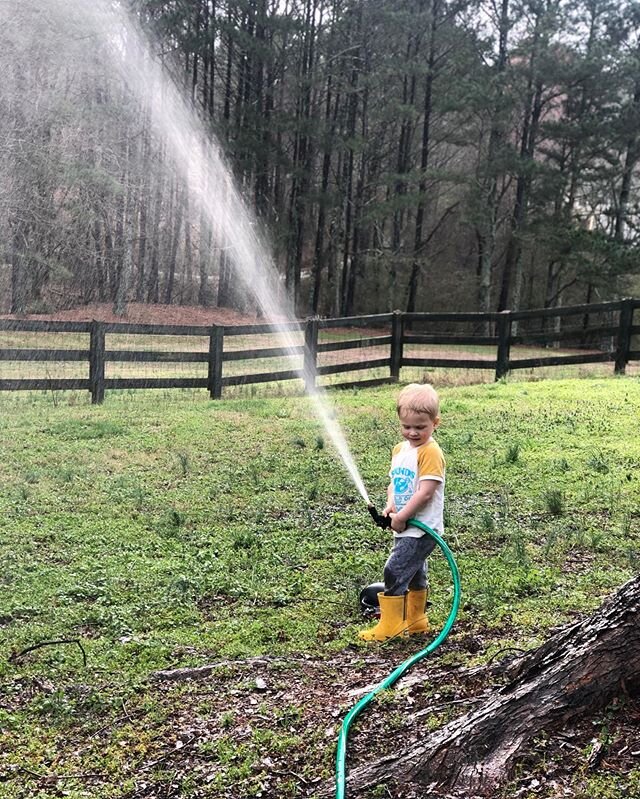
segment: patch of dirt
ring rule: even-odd
[[[166,700],[176,708],[167,722],[170,733],[155,757],[165,757],[175,772],[175,793],[151,779],[127,794],[127,799],[155,799],[179,795],[178,786],[187,776],[204,786],[219,780],[225,799],[300,797],[305,799],[332,792],[336,743],[344,716],[357,702],[421,645],[413,639],[369,650],[356,646],[325,661],[306,657],[297,661],[264,658],[222,663],[205,680],[189,681],[186,694],[183,685],[175,704],[170,698],[177,685],[165,682]],[[477,706],[500,679],[489,669],[471,669],[442,662],[460,652],[477,652],[477,639],[464,635],[446,643],[438,656],[418,663],[394,688],[367,707],[349,732],[347,751],[348,771],[380,757],[412,746],[435,728]],[[499,796],[553,799],[560,797],[585,797],[586,780],[595,775],[616,779],[638,766],[637,726],[640,719],[640,702],[625,698],[577,728],[563,730],[535,741],[515,778]],[[425,787],[389,784],[374,796],[413,799],[425,797]],[[246,776],[229,779],[241,761],[252,763]],[[374,793],[347,791],[348,799],[370,799]],[[196,709],[206,696],[211,708],[205,718]],[[226,748],[238,754],[225,764],[219,753]],[[209,741],[208,754],[203,752],[202,741]],[[436,799],[447,799],[442,795],[428,794]],[[210,796],[206,791],[195,796]]]
[[[158,304],[128,303],[124,317],[114,314],[112,303],[94,303],[70,309],[57,311],[45,314],[28,314],[19,316],[0,315],[0,318],[51,321],[99,321],[113,323],[182,325],[205,326],[214,324],[229,325],[258,324],[261,320],[254,315],[245,314],[226,308],[206,308],[199,306],[185,306]]]
[[[21,786],[14,797],[61,796],[76,785],[69,781],[74,773],[87,795],[107,795],[125,799],[171,799],[189,795],[195,799],[307,799],[334,795],[334,760],[338,736],[345,714],[396,667],[426,643],[414,638],[372,648],[358,645],[324,659],[304,655],[297,658],[256,657],[245,660],[216,661],[214,652],[209,666],[171,680],[159,674],[123,703],[119,714],[87,724],[81,715],[56,741],[55,756],[43,763],[40,775],[13,767],[0,779]],[[371,760],[405,749],[429,735],[429,731],[479,705],[500,679],[497,668],[467,668],[453,662],[478,650],[478,638],[464,633],[448,640],[437,654],[416,664],[396,685],[366,708],[350,730],[347,748],[347,773]],[[587,799],[587,780],[596,776],[619,782],[638,766],[640,701],[625,697],[576,728],[561,730],[535,741],[514,778],[494,799]],[[374,792],[348,790],[348,799],[422,799],[427,795],[424,786],[389,784]],[[96,762],[97,753],[123,746],[124,765],[114,777],[88,765]],[[60,686],[22,680],[13,700],[20,704],[36,694],[60,695]],[[174,653],[178,662],[191,654],[181,650]],[[454,796],[428,792],[435,799],[449,799]],[[77,687],[70,686],[66,693],[77,696]],[[476,799],[467,793],[455,796]]]

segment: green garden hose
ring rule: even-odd
[[[336,799],[344,799],[346,792],[346,750],[348,733],[351,725],[356,718],[373,700],[379,693],[389,688],[415,664],[424,658],[440,646],[448,635],[454,623],[459,608],[461,591],[459,573],[457,565],[449,548],[442,538],[434,531],[426,525],[412,518],[408,524],[419,528],[432,537],[443,552],[450,568],[454,586],[454,592],[452,605],[449,615],[441,632],[429,645],[406,660],[355,705],[347,714],[343,721],[338,740],[336,758]]]

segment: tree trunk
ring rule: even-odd
[[[511,217],[511,227],[504,267],[498,307],[498,311],[506,310],[510,307],[514,310],[519,310],[522,285],[522,235],[527,226],[529,198],[532,186],[532,172],[542,108],[543,81],[538,75],[540,53],[545,51],[547,44],[547,38],[541,29],[543,22],[542,17],[538,16],[535,21],[527,87],[524,108],[524,114],[519,157],[519,173],[517,177],[515,205]],[[510,288],[513,294],[510,301]]]
[[[199,272],[198,305],[205,307],[209,307],[212,303],[212,293],[208,283],[209,265],[211,261],[212,235],[210,227],[202,217],[201,221],[199,245]]]
[[[134,237],[134,209],[140,205],[140,194],[136,191],[135,180],[133,174],[135,154],[132,154],[132,142],[127,135],[122,146],[122,160],[123,164],[122,179],[123,196],[122,201],[122,209],[118,208],[119,212],[118,223],[118,256],[120,269],[118,273],[113,309],[114,313],[119,316],[125,316],[130,285],[132,281],[134,272],[133,247]]]
[[[363,217],[364,205],[364,191],[366,176],[367,163],[365,155],[361,153],[359,157],[360,161],[358,171],[358,175],[354,197],[354,203],[352,237],[350,266],[346,283],[343,288],[345,313],[348,316],[354,313],[356,294],[356,281],[362,271],[364,228]],[[366,121],[367,105],[367,93],[365,89],[362,102],[363,118],[363,126]]]
[[[232,271],[233,266],[226,247],[223,247],[220,252],[217,303],[218,307],[235,307],[235,297],[233,291]]]
[[[618,695],[640,691],[640,577],[635,577],[625,584],[591,616],[556,633],[545,644],[511,663],[506,670],[507,684],[488,697],[482,706],[449,723],[422,742],[403,752],[387,756],[353,771],[349,780],[350,791],[386,784],[391,781],[426,785],[442,790],[464,791],[466,796],[492,796],[499,785],[512,773],[518,757],[526,753],[528,743],[543,731],[547,733],[566,728],[604,708]]]
[[[356,41],[351,58],[351,73],[349,81],[349,87],[347,123],[348,151],[344,164],[343,180],[344,192],[344,244],[342,256],[342,274],[341,279],[342,299],[340,312],[342,316],[349,316],[352,311],[351,303],[353,298],[349,297],[348,289],[351,271],[354,267],[350,248],[353,226],[354,208],[355,144],[357,129],[357,118],[360,89],[359,82],[361,67],[362,46],[361,39],[363,9],[361,1],[354,12],[354,18],[352,32],[352,41]]]
[[[499,19],[498,56],[496,65],[495,90],[486,163],[488,178],[483,189],[484,206],[480,223],[477,231],[479,256],[478,309],[486,313],[491,312],[492,280],[492,273],[497,234],[499,198],[498,185],[500,168],[495,167],[505,143],[504,118],[504,75],[506,71],[508,50],[508,37],[510,29],[509,0],[502,0]],[[491,335],[491,323],[488,319],[484,324],[483,335]]]
[[[229,5],[227,13],[227,24],[228,28],[226,62],[226,69],[223,110],[223,117],[225,125],[225,131],[227,139],[231,139],[231,128],[230,124],[231,112],[232,86],[232,82],[234,55],[234,42],[232,34],[232,27],[233,21],[231,5]]]
[[[167,280],[164,293],[164,304],[172,304],[175,280],[179,242],[182,228],[184,211],[184,192],[176,180],[175,191],[175,196],[171,191],[172,202],[174,202],[174,216],[169,255],[168,261]]]
[[[93,278],[90,282],[92,287],[85,291],[85,297],[87,302],[95,301],[104,302],[107,293],[102,232],[101,222],[99,217],[96,213],[92,228],[93,252]]]
[[[426,176],[429,162],[431,139],[431,127],[433,104],[433,92],[434,72],[436,56],[436,38],[438,25],[439,5],[439,0],[432,0],[430,7],[431,19],[428,46],[428,54],[423,106],[423,118],[420,165],[420,178],[418,188],[418,202],[416,212],[413,253],[413,258],[407,290],[406,312],[413,313],[416,309],[416,304],[418,289],[418,285],[424,251],[423,231],[427,197],[427,180]]]
[[[16,231],[13,236],[11,280],[11,304],[10,309],[12,314],[23,314],[26,310],[26,292],[25,245],[25,238],[20,232]]]
[[[335,101],[333,115],[331,110],[333,98],[332,94],[332,76],[330,72],[327,80],[325,114],[325,134],[320,197],[316,229],[310,298],[309,304],[311,314],[316,316],[319,308],[322,278],[326,216],[327,197],[332,157],[332,148],[340,95],[338,94]]]
[[[145,276],[147,241],[147,217],[148,191],[146,187],[139,203],[138,214],[138,271],[136,287],[136,302],[143,302],[144,298]]]
[[[192,232],[190,216],[190,206],[189,191],[186,187],[183,194],[184,239],[184,256],[183,277],[180,288],[179,297],[179,304],[191,304],[193,301],[193,261],[192,238]]]
[[[296,103],[295,134],[293,162],[293,175],[288,215],[290,235],[287,251],[287,264],[285,278],[285,285],[293,300],[296,312],[300,312],[300,286],[307,211],[307,203],[312,163],[312,144],[309,132],[313,109],[313,99],[312,84],[314,80],[315,60],[315,19],[318,8],[317,0],[307,0],[305,8],[304,35],[301,47],[299,74],[299,96]]]
[[[634,95],[627,113],[631,120],[630,129],[636,132],[627,139],[622,177],[614,223],[614,237],[617,242],[624,242],[624,230],[629,208],[631,192],[632,177],[640,157],[640,139],[637,133],[638,121],[640,114],[640,78],[635,83]]]
[[[254,175],[254,205],[256,213],[259,219],[266,219],[268,208],[268,180],[270,156],[270,107],[268,102],[269,90],[265,91],[265,58],[264,54],[267,46],[267,15],[266,0],[261,0],[257,5],[256,18],[255,39],[257,46],[257,54],[255,59],[253,81],[254,92],[253,105],[260,132],[256,139],[258,143],[254,155],[255,160]]]
[[[105,268],[106,290],[106,297],[111,300],[115,297],[116,279],[116,262],[114,250],[113,234],[108,211],[105,207],[103,212],[104,234],[104,256]]]
[[[396,207],[393,214],[391,247],[394,257],[391,264],[390,287],[393,295],[395,288],[396,271],[395,260],[399,255],[402,247],[402,231],[404,223],[405,211],[403,199],[407,192],[407,176],[411,169],[411,154],[415,123],[412,114],[405,110],[401,121],[399,138],[397,147],[396,166],[397,178],[393,188]],[[403,74],[403,85],[402,104],[404,109],[414,109],[415,103],[417,79],[413,62],[420,48],[420,34],[416,31],[410,31],[406,51],[406,62],[412,72]]]
[[[146,280],[147,286],[147,302],[152,303],[158,303],[159,299],[159,275],[161,246],[160,235],[161,237],[160,225],[162,217],[163,201],[163,174],[160,170],[155,177],[156,184],[155,191],[153,220],[150,234],[151,248],[149,272]],[[163,153],[161,148],[159,155],[160,162],[164,164]]]

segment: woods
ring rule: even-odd
[[[206,137],[217,136],[238,185],[270,240],[276,265],[300,315],[344,315],[402,310],[512,310],[614,299],[636,290],[638,277],[638,205],[635,200],[640,156],[640,5],[630,0],[503,0],[499,3],[458,0],[132,0],[127,3],[150,38],[152,50],[205,125]],[[3,5],[0,38],[0,311],[16,313],[37,312],[89,301],[110,301],[121,314],[129,301],[222,305],[253,311],[252,301],[239,286],[224,237],[204,218],[145,106],[135,99],[129,84],[126,34],[117,43],[114,65],[114,45],[86,32],[71,3],[61,9],[16,2]],[[223,203],[226,188],[203,173],[192,178]]]

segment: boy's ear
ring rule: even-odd
[[[440,425],[441,419],[440,415],[436,416],[434,420],[433,419],[434,428],[436,428]]]

